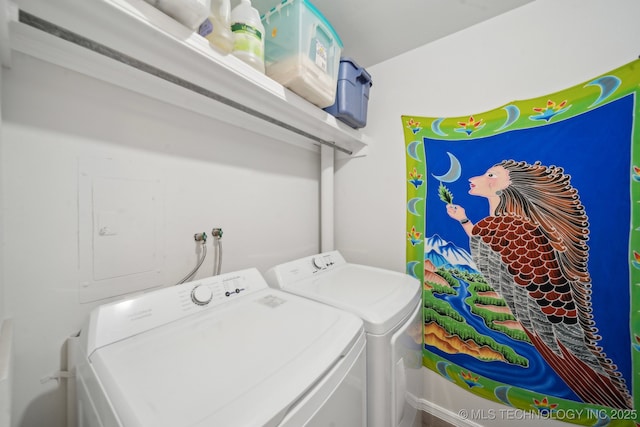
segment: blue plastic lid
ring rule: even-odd
[[[308,8],[323,24],[327,26],[336,40],[340,48],[342,49],[344,45],[338,34],[330,23],[322,14],[310,1],[306,0],[282,0],[280,5],[276,6],[271,9],[264,15],[260,18],[262,19],[266,17],[280,9],[288,4],[296,3],[294,2],[298,1],[302,1]]]

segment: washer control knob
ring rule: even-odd
[[[319,269],[323,269],[326,268],[326,264],[324,260],[321,256],[315,256],[317,257],[313,257],[312,261],[314,266]]]
[[[208,304],[212,300],[213,296],[212,290],[207,286],[201,285],[197,285],[192,289],[191,294],[191,299],[195,304],[203,306]]]

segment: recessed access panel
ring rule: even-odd
[[[82,158],[79,163],[79,257],[80,277],[79,296],[80,302],[89,302],[142,290],[162,284],[161,267],[164,255],[160,237],[164,222],[163,188],[158,169],[150,161],[142,162],[121,161],[113,158]]]

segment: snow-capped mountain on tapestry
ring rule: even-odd
[[[478,269],[471,256],[465,249],[460,248],[454,244],[443,239],[437,234],[425,239],[424,244],[425,260],[429,260],[437,268],[442,267],[448,269],[456,269],[473,273],[478,273]]]

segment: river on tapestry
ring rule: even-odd
[[[424,282],[424,339],[423,364],[455,384],[488,399],[538,415],[582,425],[633,425],[637,422],[640,337],[640,234],[637,205],[640,200],[640,155],[633,149],[640,145],[640,132],[637,119],[640,61],[635,62],[566,90],[538,98],[520,101],[487,112],[456,118],[403,116],[407,166],[407,272]]]

